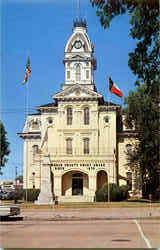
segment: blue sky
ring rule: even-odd
[[[72,33],[73,21],[78,15],[77,0],[1,0],[1,63],[1,89],[0,118],[3,122],[6,130],[11,152],[3,175],[0,180],[7,180],[15,178],[15,167],[18,166],[18,175],[22,174],[23,160],[23,140],[17,136],[17,133],[22,131],[24,125],[26,113],[25,109],[26,105],[26,87],[21,84],[24,78],[26,60],[30,55],[31,67],[31,76],[28,83],[29,91],[29,110],[31,114],[35,112],[34,107],[40,105],[52,102],[51,96],[61,90],[61,86],[64,82],[64,66],[62,62],[65,44]],[[134,89],[134,84],[135,78],[128,66],[128,53],[134,50],[136,42],[129,37],[129,17],[126,15],[116,18],[111,24],[110,29],[104,30],[101,26],[98,18],[96,15],[96,9],[91,7],[89,0],[80,0],[80,16],[87,18],[88,34],[90,39],[94,44],[95,56],[97,60],[97,69],[95,73],[95,82],[98,92],[104,95],[104,99],[107,100],[108,93],[107,84],[107,77],[109,73],[113,80],[123,92],[124,96],[128,95],[129,90]],[[110,100],[121,105],[121,98],[111,94]]]

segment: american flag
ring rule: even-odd
[[[30,76],[31,71],[30,62],[30,58],[28,57],[26,65],[25,76],[23,81],[22,84],[23,85],[27,82]]]

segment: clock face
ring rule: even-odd
[[[81,41],[76,41],[74,47],[75,45],[76,50],[77,49],[81,48],[82,44]]]

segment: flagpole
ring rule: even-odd
[[[108,106],[107,111],[108,115],[107,113],[108,119],[108,156],[109,154],[109,134],[110,126],[109,111],[110,98],[109,85],[109,80],[110,74],[108,74],[108,99],[107,97],[108,101],[107,106]],[[111,183],[109,183],[110,179],[109,175],[110,171],[109,170],[109,166],[108,168],[108,202],[110,202],[110,188],[109,184]]]
[[[23,83],[24,84],[26,84],[26,105],[25,109],[26,113],[26,121],[27,133],[29,129],[29,128],[27,119],[29,114],[29,81],[31,69],[30,68],[30,58],[28,57],[26,66],[25,77]],[[26,197],[26,203],[28,199],[28,190],[27,192],[28,186],[28,155],[29,157],[28,152],[28,139],[27,137],[26,146],[26,193],[25,191]]]
[[[28,83],[30,82],[27,82],[26,85],[26,115],[27,129],[27,133],[29,128],[27,119],[28,118],[29,110],[29,85]],[[26,154],[27,152],[26,159],[27,162],[26,167],[26,204],[28,200],[28,190],[27,192],[28,186],[28,139],[27,137]]]

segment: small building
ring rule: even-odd
[[[104,101],[102,94],[98,93],[96,87],[94,80],[94,72],[97,67],[94,55],[94,45],[90,40],[87,33],[87,25],[85,20],[75,20],[73,26],[73,31],[65,46],[63,62],[65,73],[65,80],[60,92],[53,95],[50,103],[42,105],[36,107],[37,113],[33,114],[29,114],[26,120],[23,132],[18,134],[24,141],[24,163],[23,174],[24,188],[40,188],[40,193],[37,203],[43,204],[52,202],[53,195],[58,196],[59,201],[64,202],[93,202],[96,190],[102,187],[104,183],[129,184],[133,192],[135,188],[133,174],[127,165],[126,152],[126,145],[130,143],[130,139],[134,138],[134,131],[123,130],[122,114],[120,105],[113,103]]]

